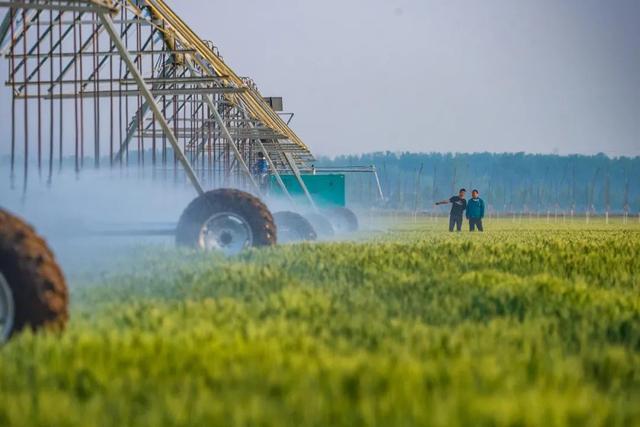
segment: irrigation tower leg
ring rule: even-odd
[[[380,182],[379,177],[377,171],[378,170],[374,168],[374,171],[373,171],[377,187],[378,193],[378,195],[381,201],[384,201],[384,197]]]

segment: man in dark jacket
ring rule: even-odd
[[[469,222],[470,231],[472,232],[475,231],[476,226],[479,232],[483,232],[483,227],[482,220],[484,216],[485,208],[483,200],[479,198],[479,192],[475,188],[472,192],[472,198],[468,202],[466,212],[466,216]]]
[[[451,203],[452,205],[450,213],[449,230],[450,232],[454,231],[454,225],[459,233],[461,231],[463,218],[463,214],[467,206],[467,202],[465,198],[466,191],[463,187],[459,192],[459,196],[454,196],[447,200],[436,202],[436,205],[441,205]]]

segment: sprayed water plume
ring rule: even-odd
[[[172,238],[153,231],[171,231],[184,208],[196,194],[187,183],[168,179],[154,179],[152,171],[115,170],[85,171],[80,179],[74,172],[60,172],[50,186],[45,180],[33,181],[27,193],[23,193],[20,189],[12,189],[8,182],[0,187],[0,205],[29,221],[49,242],[66,271],[99,269],[108,264],[110,259],[123,256],[134,247],[149,243],[172,244]]]
[[[160,177],[152,170],[111,169],[105,170],[84,171],[81,177],[70,171],[58,173],[50,186],[45,180],[33,180],[28,192],[23,193],[21,189],[12,189],[8,180],[0,188],[0,204],[29,222],[46,238],[67,274],[94,273],[98,274],[115,266],[135,255],[149,245],[173,247],[175,239],[173,232],[180,216],[188,204],[196,197],[196,193],[184,178]],[[309,217],[311,210],[303,205],[294,206],[287,200],[276,197],[267,197],[266,201],[271,212],[295,211]],[[337,229],[331,235],[321,234],[320,241],[349,239],[349,234]]]

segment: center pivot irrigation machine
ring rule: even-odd
[[[0,0],[0,7],[7,11],[0,26],[0,50],[8,62],[7,85],[11,91],[10,180],[27,190],[30,166],[50,183],[55,181],[54,173],[65,165],[79,172],[86,166],[174,168],[174,175],[188,180],[198,194],[180,216],[175,232],[178,245],[236,253],[247,247],[273,245],[279,240],[313,240],[317,236],[358,229],[356,214],[345,207],[345,173],[371,172],[383,198],[374,168],[316,169],[311,151],[283,120],[281,98],[264,98],[250,79],[239,77],[224,61],[214,44],[199,37],[161,0]],[[64,327],[67,319],[68,294],[64,277],[45,241],[18,218],[0,209],[0,342],[23,328]],[[272,215],[265,202],[277,197],[287,201],[292,209]]]

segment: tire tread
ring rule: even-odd
[[[8,282],[14,298],[15,310],[14,333],[26,327],[30,327],[35,330],[43,327],[62,330],[68,321],[68,310],[69,296],[64,276],[45,240],[38,235],[32,227],[17,217],[0,208],[0,269]]]

